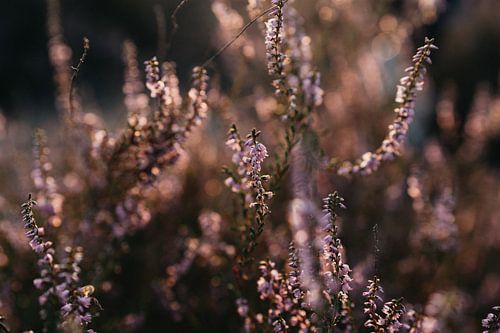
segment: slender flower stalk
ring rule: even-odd
[[[254,209],[254,220],[248,231],[249,233],[243,253],[244,260],[248,259],[248,257],[253,251],[257,244],[257,240],[263,231],[266,216],[271,213],[267,202],[273,197],[273,192],[265,190],[264,183],[269,181],[269,175],[262,175],[262,164],[268,156],[267,148],[261,143],[257,139],[260,134],[255,128],[247,137],[244,145],[245,149],[242,161],[246,170],[246,176],[250,181],[253,191],[253,202],[250,203],[249,207]]]
[[[287,89],[285,88],[286,80],[284,70],[284,66],[285,56],[282,50],[283,20],[284,22],[283,11],[285,1],[281,0],[272,0],[272,4],[275,8],[269,14],[270,18],[266,22],[266,27],[265,42],[268,65],[268,72],[274,79],[273,84],[277,95],[287,94]]]
[[[383,294],[383,290],[380,284],[380,279],[375,276],[372,280],[368,280],[367,291],[363,292],[363,296],[366,300],[364,303],[364,312],[368,317],[367,321],[363,325],[368,328],[373,332],[379,332],[381,328],[381,323],[382,319],[377,310],[379,303],[383,302],[381,295]]]
[[[192,78],[192,86],[188,93],[189,103],[190,106],[187,121],[181,133],[183,137],[189,134],[195,126],[199,126],[201,124],[202,120],[206,118],[208,110],[207,95],[208,81],[209,77],[205,68],[198,66],[193,69]]]
[[[268,311],[268,323],[272,326],[273,332],[280,333],[288,332],[288,326],[284,318],[284,314],[287,312],[286,305],[286,290],[287,292],[286,282],[281,273],[278,272],[275,267],[275,263],[271,261],[264,261],[260,263],[259,268],[261,276],[257,282],[257,289],[260,295],[260,300],[268,300],[270,303]]]
[[[395,100],[397,105],[394,111],[396,114],[396,118],[393,123],[389,125],[387,135],[378,149],[374,152],[367,152],[362,155],[360,159],[353,163],[347,161],[339,163],[333,160],[331,164],[339,175],[355,174],[366,175],[371,174],[377,170],[383,161],[391,160],[401,154],[401,150],[406,138],[414,115],[417,92],[423,90],[424,80],[424,76],[426,72],[426,64],[431,64],[430,55],[432,50],[438,48],[433,44],[434,39],[425,38],[425,44],[417,49],[417,53],[412,57],[413,65],[405,69],[408,75],[400,79],[400,83],[397,87],[397,92]]]
[[[154,57],[144,62],[146,75],[146,86],[150,93],[150,98],[155,98],[159,97],[162,93],[165,85],[160,76],[160,64],[156,57]]]
[[[53,302],[57,302],[58,298],[56,290],[57,280],[55,269],[55,261],[54,257],[55,253],[52,242],[45,240],[45,229],[37,224],[33,214],[33,206],[38,205],[29,194],[28,201],[22,204],[22,211],[25,233],[29,241],[30,248],[38,255],[38,266],[40,277],[33,281],[35,288],[41,290],[42,294],[39,298],[39,303],[42,308],[40,312],[41,317],[44,321],[51,313],[51,308]],[[48,322],[43,331],[48,331]]]
[[[350,267],[344,262],[343,255],[343,246],[338,235],[338,228],[336,222],[338,209],[345,209],[344,200],[336,191],[324,199],[324,211],[326,214],[327,224],[325,229],[326,235],[323,239],[323,250],[322,255],[324,262],[322,266],[326,289],[330,304],[333,309],[333,322],[345,324],[346,331],[352,329],[351,302],[349,297],[349,293],[352,288],[350,284],[352,280]]]
[[[290,292],[292,296],[293,301],[295,304],[302,305],[303,299],[303,292],[301,288],[300,278],[301,272],[297,250],[294,245],[293,240],[289,246],[289,252],[288,265],[290,269],[288,276],[288,280],[290,285]]]
[[[402,298],[393,300],[383,303],[382,294],[384,292],[380,284],[380,279],[376,275],[373,279],[368,281],[367,290],[363,294],[366,300],[364,304],[364,312],[368,317],[368,318],[364,325],[367,328],[372,332],[377,333],[386,333],[384,332],[392,333],[399,332],[403,325],[401,321],[403,316],[406,312],[406,310]],[[384,303],[380,315],[378,312],[378,305]]]
[[[405,307],[403,303],[403,299],[401,298],[396,300],[392,300],[385,303],[383,307],[382,312],[385,316],[384,321],[384,332],[394,333],[399,332],[403,325],[400,321],[405,313]]]

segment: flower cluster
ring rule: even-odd
[[[42,295],[39,298],[39,302],[42,307],[45,306],[51,297],[56,297],[56,292],[55,287],[57,283],[54,268],[54,259],[55,251],[53,247],[53,243],[44,239],[45,233],[45,229],[38,226],[33,214],[33,208],[37,203],[32,198],[31,194],[30,194],[27,202],[22,205],[22,212],[25,232],[31,248],[38,256],[38,265],[40,276],[40,278],[35,279],[33,282],[36,288],[43,291]],[[42,319],[48,315],[46,310],[41,311]]]
[[[500,332],[500,306],[496,306],[492,308],[493,312],[488,314],[486,318],[482,320],[483,333],[496,333]]]
[[[251,202],[250,188],[251,190],[251,184],[250,180],[246,176],[246,166],[243,160],[245,153],[245,145],[235,125],[233,124],[230,129],[226,141],[226,146],[230,148],[232,152],[232,163],[236,165],[237,169],[237,175],[229,174],[229,177],[225,181],[225,185],[229,187],[233,192],[238,193],[242,192],[245,196],[245,202]]]
[[[382,315],[377,312],[378,305],[383,302],[382,293],[383,295],[383,290],[380,284],[380,280],[376,275],[373,279],[368,281],[367,289],[363,294],[366,300],[364,304],[364,312],[368,317],[364,325],[366,327],[372,332],[376,333],[383,332],[392,332],[390,333],[398,332],[402,325],[401,320],[402,317],[405,313],[405,308],[402,302],[402,299],[392,300],[383,304]]]
[[[368,175],[376,171],[379,167],[382,161],[391,160],[400,154],[401,149],[407,135],[413,117],[417,92],[423,89],[424,80],[424,76],[426,72],[426,64],[431,64],[430,55],[432,50],[437,48],[433,43],[433,39],[425,38],[425,44],[418,48],[417,52],[412,59],[414,65],[405,69],[408,75],[402,78],[397,88],[397,92],[395,100],[398,105],[395,110],[396,118],[393,123],[388,126],[388,133],[381,145],[375,152],[365,152],[358,161],[354,163],[348,162],[334,163],[336,170],[339,175],[353,174]]]
[[[314,332],[315,328],[308,317],[308,310],[302,308],[302,304],[297,304],[290,281],[283,276],[275,267],[275,263],[271,261],[262,261],[259,266],[260,273],[260,277],[257,283],[257,288],[261,300],[269,301],[269,306],[267,315],[268,323],[276,333],[287,332],[291,329],[298,329],[299,332]]]
[[[207,99],[208,77],[206,69],[199,67],[193,68],[192,85],[188,93],[188,107],[185,112],[181,112],[182,100],[179,93],[179,84],[175,69],[175,64],[166,62],[162,65],[163,73],[161,77],[160,64],[155,57],[146,62],[146,86],[150,91],[151,97],[159,99],[159,108],[154,114],[142,133],[137,134],[142,137],[141,147],[138,158],[138,164],[140,171],[140,178],[144,183],[149,183],[158,177],[164,167],[175,163],[179,156],[180,146],[194,127],[198,126],[206,116],[208,109]]]
[[[351,314],[349,295],[351,288],[350,284],[352,280],[350,267],[343,261],[343,246],[338,235],[338,228],[335,223],[337,218],[337,210],[345,207],[343,203],[344,200],[336,191],[324,199],[324,212],[326,213],[327,225],[325,229],[326,235],[323,239],[323,250],[322,255],[324,260],[323,267],[323,273],[325,280],[326,290],[330,298],[329,301],[334,308],[334,311],[338,311],[336,321],[343,322],[346,326],[350,326]],[[336,302],[339,305],[339,309],[335,309]]]
[[[67,316],[71,314],[78,314],[74,319],[78,325],[78,327],[87,328],[91,321],[93,316],[90,312],[90,307],[98,303],[96,298],[89,296],[93,291],[93,286],[88,286],[77,289],[77,285],[80,280],[79,276],[80,270],[79,264],[83,257],[82,250],[80,247],[73,249],[69,247],[65,249],[66,256],[63,262],[59,265],[55,260],[55,251],[53,247],[52,242],[44,240],[44,229],[38,226],[33,215],[33,207],[37,204],[29,194],[28,201],[22,205],[22,212],[25,230],[31,247],[39,257],[38,263],[40,278],[35,279],[33,282],[36,288],[44,292],[39,298],[39,302],[42,307],[41,314],[42,319],[46,319],[50,314],[48,305],[53,303],[59,304],[61,315],[65,320],[60,324],[64,326],[67,321]],[[89,329],[87,332],[91,333],[95,331]],[[48,326],[44,328],[47,330]]]
[[[165,84],[160,78],[160,64],[157,58],[154,57],[144,62],[146,75],[146,86],[149,91],[152,98],[156,98],[162,94]]]
[[[83,259],[83,249],[80,247],[73,248],[69,247],[64,248],[65,256],[63,260],[59,265],[55,265],[55,269],[59,282],[55,288],[59,297],[60,303],[65,305],[69,302],[70,296],[71,291],[74,290],[80,281],[80,264]]]
[[[233,125],[229,132],[229,136],[226,142],[233,152],[233,161],[237,167],[237,175],[226,168],[226,172],[229,176],[224,183],[231,188],[233,192],[239,193],[243,196],[244,218],[251,221],[248,232],[245,236],[246,245],[243,250],[242,256],[243,261],[248,260],[249,255],[253,251],[257,244],[257,239],[262,233],[266,216],[270,213],[268,202],[273,197],[273,192],[266,189],[264,184],[270,180],[269,175],[262,175],[262,165],[264,161],[268,156],[267,148],[257,140],[260,133],[254,128],[244,141],[241,138],[236,127]],[[253,213],[251,217],[247,212],[247,203],[249,208],[253,208]]]
[[[286,93],[286,89],[284,88],[285,82],[284,66],[285,56],[281,49],[283,29],[283,14],[284,0],[272,0],[272,4],[275,8],[269,13],[270,17],[266,22],[266,27],[265,42],[268,65],[268,73],[274,78],[273,85],[278,95]]]
[[[69,300],[61,309],[62,314],[65,320],[62,324],[62,326],[76,325],[78,328],[82,329],[87,333],[96,333],[94,330],[89,328],[93,317],[92,309],[96,307],[100,309],[100,305],[95,297],[91,296],[94,292],[94,287],[89,285],[90,286],[84,286],[74,290]]]

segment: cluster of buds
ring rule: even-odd
[[[261,300],[268,300],[270,304],[268,311],[268,323],[273,327],[273,331],[277,333],[283,333],[288,331],[288,327],[283,314],[289,310],[291,306],[287,291],[287,285],[286,281],[280,272],[275,267],[275,263],[271,261],[264,261],[260,263],[259,268],[261,275],[257,283],[257,288]]]
[[[165,84],[160,78],[160,64],[156,57],[154,57],[144,62],[146,75],[146,86],[150,93],[151,98],[156,98],[162,95]]]
[[[500,306],[495,306],[492,308],[492,312],[488,314],[486,318],[482,320],[483,333],[496,333],[500,332]]]
[[[302,301],[302,293],[300,290],[298,278],[293,281],[286,277],[276,269],[275,263],[271,261],[262,261],[259,266],[261,274],[257,284],[257,288],[261,300],[269,301],[269,307],[267,313],[267,322],[272,328],[274,332],[286,332],[298,330],[298,332],[315,332],[316,330],[310,319],[311,312]],[[290,260],[289,264],[293,271],[299,271],[298,262],[296,257]],[[259,322],[259,315],[257,315],[255,321]],[[291,252],[296,251],[291,245]],[[292,264],[293,260],[297,265]]]
[[[265,42],[268,67],[268,73],[274,78],[273,85],[278,95],[282,94],[286,92],[285,86],[286,80],[284,72],[284,68],[285,56],[281,50],[282,46],[283,24],[284,19],[283,14],[284,0],[272,0],[273,10],[269,13],[270,18],[266,22],[266,27]]]
[[[159,102],[159,109],[155,112],[152,120],[146,119],[146,124],[143,131],[135,134],[141,137],[139,151],[137,155],[140,182],[148,184],[157,178],[164,166],[173,164],[177,161],[179,156],[180,146],[193,128],[199,125],[206,116],[208,109],[207,99],[208,77],[206,69],[202,67],[193,68],[192,86],[188,93],[188,108],[185,112],[181,112],[182,102],[179,91],[179,82],[175,70],[175,64],[169,62],[163,63],[161,72],[158,60],[154,57],[146,62],[146,86],[149,90],[151,98],[156,98]]]
[[[262,164],[268,156],[267,148],[261,143],[257,139],[260,133],[254,129],[247,139],[244,144],[245,150],[244,155],[242,160],[246,168],[246,176],[250,179],[255,195],[255,201],[249,205],[261,209],[266,215],[269,211],[266,202],[268,199],[272,198],[273,194],[272,192],[268,191],[264,188],[263,182],[269,180],[269,177],[265,175],[261,175],[262,168]]]
[[[290,292],[294,303],[301,305],[303,300],[303,292],[301,288],[300,277],[301,274],[299,260],[297,250],[294,245],[292,240],[289,246],[289,250],[288,265],[290,269],[288,276],[288,280],[290,285]]]
[[[70,294],[72,290],[74,290],[80,281],[79,275],[81,270],[80,268],[80,264],[83,259],[83,249],[80,247],[73,248],[69,247],[64,248],[65,257],[61,264],[55,265],[55,269],[59,282],[55,288],[58,297],[61,304],[67,304],[70,298]]]
[[[246,177],[246,165],[243,160],[245,155],[245,145],[234,123],[229,130],[228,137],[225,143],[232,152],[232,162],[236,165],[237,171],[236,169],[237,175],[230,174],[228,178],[225,180],[225,184],[235,193],[244,193],[246,198],[245,202],[246,201],[251,202],[251,196],[249,191],[251,190],[251,185],[250,181]]]
[[[39,257],[38,264],[40,277],[33,281],[36,288],[43,291],[42,295],[39,298],[39,302],[42,307],[41,315],[42,319],[46,319],[48,314],[46,307],[50,299],[61,305],[61,314],[64,318],[71,314],[75,314],[74,319],[80,328],[86,328],[92,319],[92,315],[90,311],[91,306],[99,304],[96,299],[90,295],[93,293],[93,287],[89,286],[78,288],[76,286],[80,280],[79,275],[80,269],[79,265],[83,257],[82,248],[65,248],[66,258],[61,264],[56,263],[54,256],[55,252],[52,242],[44,240],[44,229],[38,226],[33,214],[33,208],[37,203],[33,200],[30,194],[27,202],[22,205],[22,211],[24,226],[30,246]],[[85,332],[91,333],[95,331],[89,329]]]
[[[37,203],[32,198],[31,194],[30,194],[27,202],[22,205],[22,211],[25,233],[29,240],[29,244],[32,249],[38,256],[38,265],[40,276],[41,277],[34,280],[34,286],[38,289],[43,291],[42,295],[39,298],[39,302],[42,307],[47,303],[50,297],[55,297],[56,276],[54,270],[54,257],[55,251],[52,242],[44,240],[45,231],[43,227],[39,227],[37,224],[33,214],[33,208]],[[42,318],[47,315],[42,309]]]
[[[61,325],[63,326],[75,325],[81,329],[84,329],[86,333],[96,333],[94,330],[89,328],[93,318],[92,309],[95,308],[101,309],[100,305],[96,298],[92,296],[95,290],[94,286],[88,285],[74,290],[68,302],[60,309],[65,320]]]
[[[403,325],[401,322],[402,317],[406,312],[402,299],[394,299],[384,303],[382,298],[383,290],[380,284],[380,279],[376,275],[373,279],[368,281],[367,291],[363,292],[363,296],[366,300],[364,303],[364,312],[368,317],[368,318],[364,325],[367,328],[372,332],[398,332]],[[377,312],[378,304],[383,303],[382,313],[381,315]]]
[[[188,93],[188,97],[190,102],[190,108],[188,117],[186,125],[184,127],[183,134],[186,135],[191,132],[192,128],[201,124],[202,120],[206,118],[208,109],[207,97],[207,93],[208,83],[209,77],[205,68],[198,66],[193,69],[192,78],[192,86]]]
[[[323,274],[325,279],[325,283],[330,302],[333,306],[336,299],[339,301],[339,308],[336,309],[337,320],[344,323],[345,325],[349,325],[351,321],[350,315],[351,315],[349,292],[352,289],[350,284],[352,280],[350,266],[343,261],[343,246],[338,235],[338,227],[336,226],[337,212],[338,209],[345,209],[344,200],[336,191],[324,199],[324,211],[327,222],[325,230],[326,234],[323,239],[323,250],[322,255],[324,260],[323,267]]]
[[[437,48],[433,43],[433,39],[425,38],[425,44],[417,49],[417,53],[412,57],[413,65],[404,70],[409,74],[402,78],[397,88],[397,92],[395,100],[398,105],[395,109],[396,117],[393,123],[389,125],[387,134],[380,147],[374,152],[365,152],[358,161],[354,163],[349,162],[335,163],[336,170],[339,175],[353,174],[368,175],[376,171],[379,167],[382,161],[391,160],[400,154],[402,146],[405,142],[414,113],[417,92],[423,89],[424,80],[424,76],[426,72],[426,64],[431,64],[430,55],[432,50]]]

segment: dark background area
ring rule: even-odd
[[[169,18],[178,1],[97,1],[62,1],[61,6],[62,23],[66,42],[73,50],[73,58],[76,63],[82,48],[82,37],[87,36],[91,42],[91,48],[88,59],[79,77],[79,84],[85,95],[105,113],[111,113],[117,108],[121,108],[123,71],[122,56],[122,44],[125,39],[130,39],[137,45],[140,62],[156,54],[158,36],[154,10],[156,3],[161,5],[167,18],[167,31],[171,30]],[[5,2],[0,13],[0,71],[2,78],[0,85],[0,110],[9,117],[33,122],[57,116],[54,106],[54,89],[51,67],[47,56],[46,1],[29,0],[20,2]],[[173,41],[171,51],[166,58],[176,60],[181,80],[188,78],[191,67],[201,62],[210,54],[210,26],[212,18],[208,1],[193,1],[178,13],[178,21],[180,28]]]
[[[79,84],[86,94],[106,115],[121,107],[121,86],[123,71],[121,56],[122,41],[129,38],[137,44],[140,62],[156,54],[158,35],[153,7],[158,4],[162,6],[167,20],[167,35],[171,30],[170,15],[179,1],[172,0],[164,1],[147,0],[143,1],[94,0],[82,1],[68,0],[61,3],[62,22],[66,41],[74,52],[73,56],[75,63],[81,51],[82,36],[87,36],[91,42],[91,49],[88,60],[79,77]],[[460,114],[465,114],[469,109],[477,84],[487,82],[494,89],[498,86],[500,66],[500,6],[491,1],[448,1],[446,10],[433,25],[425,27],[414,36],[417,45],[424,35],[435,36],[441,50],[436,56],[432,70],[438,90],[453,82],[459,99],[457,105]],[[47,55],[46,10],[46,1],[28,0],[24,1],[5,1],[0,12],[0,72],[2,76],[0,83],[0,110],[9,117],[31,121],[35,121],[56,116],[53,99],[54,91],[51,70]],[[190,68],[206,59],[213,51],[211,33],[215,30],[214,19],[210,10],[210,2],[192,0],[178,14],[179,29],[167,58],[177,61],[181,81],[188,79]],[[401,1],[394,1],[391,10],[400,11]]]

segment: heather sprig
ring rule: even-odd
[[[156,98],[162,94],[165,84],[160,78],[160,64],[157,58],[154,57],[144,62],[145,67],[146,79],[146,86],[150,93],[150,98]]]
[[[22,204],[22,211],[25,233],[29,241],[30,248],[38,255],[38,261],[37,263],[40,276],[33,281],[35,288],[43,292],[39,299],[39,303],[42,308],[40,312],[41,318],[45,320],[50,315],[52,315],[51,310],[52,303],[57,303],[58,297],[56,288],[57,284],[57,278],[55,268],[55,251],[52,242],[45,240],[45,229],[37,225],[33,212],[33,207],[37,205],[30,194],[27,201]],[[46,323],[45,330],[48,330],[49,323]]]
[[[273,329],[274,332],[281,333],[285,332],[289,329],[284,318],[284,315],[286,311],[286,303],[287,298],[282,297],[283,293],[287,293],[286,282],[283,276],[275,267],[275,263],[271,261],[262,261],[259,265],[260,277],[257,283],[257,290],[260,296],[260,299],[269,301],[268,316],[268,322]]]
[[[347,161],[339,163],[332,159],[331,165],[339,175],[358,174],[363,175],[367,175],[371,174],[377,170],[383,161],[392,160],[401,153],[402,146],[405,141],[414,115],[417,92],[423,90],[424,80],[424,76],[427,70],[425,64],[431,64],[430,55],[432,50],[438,48],[433,44],[434,39],[425,38],[424,45],[418,48],[416,54],[412,57],[413,65],[405,69],[405,72],[409,74],[400,79],[400,83],[397,87],[397,91],[395,99],[397,106],[394,111],[396,113],[396,117],[392,124],[389,125],[387,134],[380,147],[374,152],[365,152],[356,162],[352,163]]]
[[[102,309],[96,298],[91,295],[94,293],[95,288],[91,285],[87,285],[74,290],[68,301],[61,309],[64,321],[61,325],[63,329],[71,325],[76,325],[79,329],[83,329],[85,333],[97,333],[89,327],[95,314],[94,309]]]
[[[61,325],[66,325],[68,315],[75,315],[74,320],[81,328],[87,328],[91,321],[93,316],[90,312],[90,307],[99,304],[96,298],[90,296],[93,292],[94,288],[90,286],[78,288],[79,277],[80,269],[79,265],[83,257],[82,248],[78,247],[74,249],[67,247],[65,250],[66,256],[60,265],[55,261],[55,251],[52,242],[44,240],[45,233],[44,228],[38,226],[33,214],[33,207],[37,204],[29,194],[28,201],[22,205],[22,211],[24,226],[29,242],[30,246],[39,257],[38,266],[40,277],[33,281],[35,287],[43,292],[39,298],[39,302],[42,309],[40,313],[41,317],[44,322],[44,333],[53,329],[57,316],[52,311],[54,306],[60,306],[61,316],[64,320]],[[94,330],[87,330],[86,332],[92,333]]]
[[[193,128],[200,125],[202,120],[206,118],[208,109],[207,96],[208,81],[209,77],[205,68],[200,66],[198,66],[193,69],[192,78],[192,83],[191,88],[188,93],[189,103],[190,106],[188,112],[187,121],[182,130],[182,135],[185,136],[192,131]]]
[[[382,296],[384,292],[380,284],[380,280],[376,275],[373,279],[368,281],[367,290],[362,294],[366,301],[364,303],[364,313],[368,318],[363,325],[371,331],[369,332],[380,333],[389,332],[391,333],[398,332],[403,325],[401,321],[403,316],[406,312],[402,299],[394,299],[384,303]],[[383,304],[382,311],[381,309],[382,315],[378,311],[378,307]]]
[[[139,177],[142,183],[149,184],[157,179],[164,167],[175,163],[179,156],[181,146],[193,129],[201,124],[202,120],[206,118],[208,109],[207,92],[209,77],[205,68],[197,66],[193,69],[192,84],[187,96],[188,100],[186,110],[181,110],[182,101],[179,93],[178,82],[174,63],[163,63],[163,76],[158,60],[154,57],[146,62],[146,86],[150,92],[150,96],[158,101],[159,108],[154,113],[152,119],[147,120],[148,124],[139,135],[143,136],[138,156]]]
[[[289,269],[288,278],[290,286],[290,293],[295,304],[302,305],[303,299],[304,294],[301,288],[300,278],[301,272],[300,264],[298,256],[297,250],[294,245],[293,240],[289,246],[289,250],[288,263]]]
[[[246,176],[250,181],[253,191],[253,202],[250,203],[249,207],[254,209],[254,220],[248,230],[248,237],[246,240],[246,245],[243,251],[243,256],[244,260],[249,260],[248,256],[252,253],[257,244],[257,240],[263,231],[266,216],[270,214],[270,210],[267,201],[273,197],[273,192],[269,191],[264,187],[264,183],[269,181],[269,175],[262,175],[262,164],[268,156],[267,148],[257,140],[260,133],[254,128],[247,137],[244,143],[245,148],[242,162],[246,170]]]
[[[338,228],[336,222],[338,209],[345,209],[344,200],[336,191],[324,199],[324,211],[326,214],[327,224],[325,230],[326,234],[323,239],[323,250],[322,254],[324,262],[323,265],[323,273],[325,281],[326,290],[333,313],[333,323],[341,323],[349,328],[352,324],[351,311],[351,301],[349,297],[349,293],[352,288],[350,284],[352,280],[350,267],[344,262],[343,255],[343,246],[338,235]]]
[[[232,172],[226,167],[226,173],[229,177],[225,180],[225,184],[234,192],[240,194],[243,216],[245,220],[245,229],[239,265],[244,265],[250,260],[250,256],[257,244],[257,240],[262,233],[264,228],[265,219],[270,213],[268,202],[273,196],[273,192],[266,189],[265,183],[269,182],[270,177],[262,173],[262,165],[268,154],[266,146],[257,140],[260,134],[255,128],[243,141],[235,125],[233,125],[230,130],[225,144],[233,151],[233,161],[236,165],[238,171]]]
[[[500,306],[495,306],[492,308],[492,312],[487,315],[486,318],[482,320],[482,323],[483,333],[496,333],[500,332]]]
[[[65,247],[65,257],[59,266],[58,273],[59,284],[56,287],[60,299],[62,320],[61,327],[67,330],[71,325],[75,325],[79,329],[83,329],[87,333],[95,333],[95,331],[89,328],[92,320],[97,314],[98,310],[102,309],[97,299],[91,295],[94,293],[94,287],[90,285],[80,287],[80,273],[81,271],[80,264],[83,259],[83,250],[80,246],[75,248]]]
[[[287,94],[287,89],[285,88],[286,80],[284,70],[284,66],[285,56],[282,50],[283,26],[284,17],[283,16],[283,9],[285,2],[284,0],[272,0],[272,4],[274,8],[269,14],[269,18],[266,22],[266,27],[265,42],[268,65],[268,73],[274,78],[273,82],[273,86],[277,95]]]

